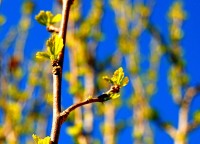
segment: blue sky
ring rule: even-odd
[[[186,70],[190,77],[190,81],[192,86],[196,85],[200,83],[200,67],[199,69],[200,55],[199,57],[200,51],[199,45],[200,39],[199,35],[200,33],[200,20],[199,16],[200,12],[200,2],[197,0],[190,1],[188,0],[183,0],[184,8],[187,13],[187,19],[183,25],[184,35],[183,39],[181,43],[184,53],[184,57],[186,61]],[[167,80],[166,78],[169,66],[169,64],[165,56],[161,60],[161,65],[159,74],[159,79],[158,83],[159,87],[158,93],[153,97],[152,102],[152,106],[156,108],[161,115],[161,118],[172,122],[176,127],[177,125],[178,106],[174,104],[172,99],[169,95],[169,87],[167,87]],[[115,24],[114,13],[108,5],[106,4],[102,24],[102,29],[104,32],[105,37],[103,42],[101,42],[98,49],[100,53],[105,52],[105,49],[101,49],[109,46],[109,51],[107,51],[107,54],[111,54],[116,48],[117,28],[116,30]],[[19,22],[22,0],[3,0],[0,7],[0,14],[5,15],[7,19],[6,24],[0,27],[0,42],[4,38],[10,27],[17,24]],[[48,37],[49,35],[45,28],[37,23],[34,19],[33,15],[32,17],[33,24],[31,26],[25,48],[25,57],[28,59],[34,55],[38,49],[42,49],[44,42]],[[172,4],[173,0],[157,0],[153,10],[152,17],[151,15],[150,19],[164,35],[166,39],[168,36],[168,26],[169,22],[167,19],[167,12]],[[172,144],[173,142],[167,134],[153,124],[152,126],[155,130],[155,140],[156,144]],[[52,1],[46,0],[34,0],[37,6],[34,12],[35,16],[40,10],[52,10]],[[189,144],[196,144],[200,139],[199,135],[200,133],[200,128],[189,135]],[[200,109],[200,98],[197,97],[192,103],[190,111],[190,118],[191,120],[192,114],[195,110]],[[127,135],[131,136],[129,127],[120,135],[118,143],[122,143],[126,138]],[[141,40],[141,46],[144,47],[148,44],[144,43],[148,40],[148,33],[144,33],[144,37]],[[63,139],[70,138],[64,134],[65,130],[63,126],[60,138],[62,142],[59,143],[64,144]],[[119,111],[119,115],[125,118],[128,110],[125,108],[121,111]],[[50,133],[50,128],[48,128],[47,133]],[[131,143],[131,138],[130,140],[126,143]],[[87,4],[84,8],[87,9]],[[85,1],[89,3],[89,0]],[[51,123],[51,120],[48,122]]]

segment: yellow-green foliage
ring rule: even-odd
[[[59,36],[57,34],[53,34],[47,41],[46,44],[47,48],[47,52],[37,52],[36,54],[36,58],[40,59],[44,59],[45,58],[49,59],[53,61],[53,60],[57,60],[58,58],[59,53],[62,51],[63,45],[63,39]]]
[[[38,15],[35,16],[35,19],[41,24],[47,26],[52,25],[60,21],[62,17],[62,15],[60,14],[54,15],[49,11],[40,11]]]
[[[50,137],[49,136],[44,138],[43,139],[34,134],[32,136],[35,142],[35,144],[50,144]]]

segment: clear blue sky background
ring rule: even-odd
[[[200,0],[194,0],[190,1],[188,0],[184,0],[184,8],[187,13],[187,20],[183,23],[184,37],[181,43],[184,52],[184,56],[187,62],[186,70],[190,76],[191,85],[195,85],[200,83],[200,50],[199,46],[200,38],[199,36],[200,32]],[[169,95],[169,87],[167,87],[167,81],[166,77],[169,64],[164,56],[161,61],[160,73],[159,78],[158,85],[160,86],[158,92],[154,97],[152,101],[152,105],[156,108],[161,115],[162,119],[172,122],[176,127],[177,125],[178,107],[173,103],[172,99]],[[21,7],[22,0],[3,0],[0,9],[0,14],[5,15],[7,19],[6,24],[0,27],[0,42],[4,38],[10,27],[10,26],[15,25],[19,22]],[[48,33],[44,27],[40,25],[35,21],[33,15],[32,19],[33,23],[30,30],[25,49],[26,57],[28,60],[31,56],[32,58],[36,52],[43,47],[45,41],[48,37]],[[104,32],[105,37],[104,41],[100,43],[99,49],[106,47],[110,49],[109,53],[116,48],[117,29],[115,28],[114,13],[106,1],[105,13],[103,17],[102,28]],[[151,18],[152,23],[154,23],[165,36],[167,39],[168,33],[168,27],[167,12],[172,4],[173,0],[157,0],[155,6],[153,10],[153,14]],[[169,136],[156,126],[152,124],[152,126],[155,130],[155,140],[156,144],[171,144],[173,143]],[[53,0],[33,0],[37,4],[36,8],[34,12],[35,16],[40,10],[51,10]],[[189,135],[189,144],[196,144],[200,142],[200,128]],[[119,137],[119,144],[124,143],[126,139],[126,144],[133,142],[125,137],[127,136],[131,136],[131,129],[126,129]],[[191,120],[192,114],[195,110],[200,109],[200,98],[197,97],[193,102],[190,111],[190,118]],[[144,33],[144,35],[141,39],[141,46],[142,48],[148,45],[147,40],[148,42],[148,33]],[[68,138],[64,133],[65,129],[63,126],[61,134],[61,144],[65,144],[64,139],[66,140]],[[124,111],[122,111],[117,114],[125,119],[128,114]],[[50,128],[48,128],[47,133],[48,135],[50,132]],[[85,1],[89,3],[89,0],[83,0]],[[69,141],[70,144],[70,138]]]

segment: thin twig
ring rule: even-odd
[[[77,108],[87,104],[98,102],[103,102],[103,100],[98,98],[88,98],[90,99],[86,99],[86,100],[79,103],[74,104],[72,105],[62,112],[61,113],[60,115],[61,119],[61,123],[63,123],[67,118],[70,113],[71,112]]]
[[[185,95],[183,100],[181,104],[182,109],[184,109],[186,113],[187,112],[189,111],[189,107],[195,95],[200,92],[200,87],[199,85],[195,87],[192,87],[188,88]],[[199,124],[195,122],[191,122],[189,125],[188,123],[185,129],[185,130],[187,133],[191,131],[199,126]]]
[[[197,128],[200,127],[200,124],[196,122],[193,122],[189,124],[188,123],[187,132],[188,133]]]

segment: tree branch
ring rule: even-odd
[[[74,0],[63,0],[62,15],[62,19],[60,28],[59,35],[60,36],[62,37],[64,46],[63,47],[62,52],[60,54],[58,59],[62,68],[63,65],[64,53],[64,49],[66,41],[67,29],[68,22],[70,10],[71,5],[73,4]]]
[[[103,103],[104,102],[103,99],[97,98],[90,98],[86,99],[86,100],[79,103],[74,104],[67,108],[67,109],[60,113],[61,121],[62,124],[67,118],[70,113],[71,112],[77,108],[83,106],[87,104],[98,102],[102,102]]]
[[[200,126],[200,124],[196,122],[193,122],[189,124],[187,128],[187,133],[188,133],[197,128]]]
[[[53,78],[53,119],[51,133],[51,144],[57,144],[59,139],[60,129],[62,124],[61,121],[60,113],[61,109],[61,92],[62,74],[63,65],[64,55],[64,50],[66,38],[67,31],[67,27],[69,15],[70,8],[74,0],[63,0],[62,15],[62,19],[60,27],[59,35],[63,40],[63,47],[61,52],[59,55],[58,61],[54,61],[52,65],[53,67],[53,72],[52,70]]]
[[[171,138],[175,138],[176,137],[176,133],[177,131],[171,124],[163,122],[159,119],[158,119],[154,121],[157,125],[165,131]]]
[[[172,137],[170,138],[175,138],[176,136],[176,132],[177,132],[175,128],[171,125],[166,125],[168,126],[163,126],[163,127],[167,133]]]

